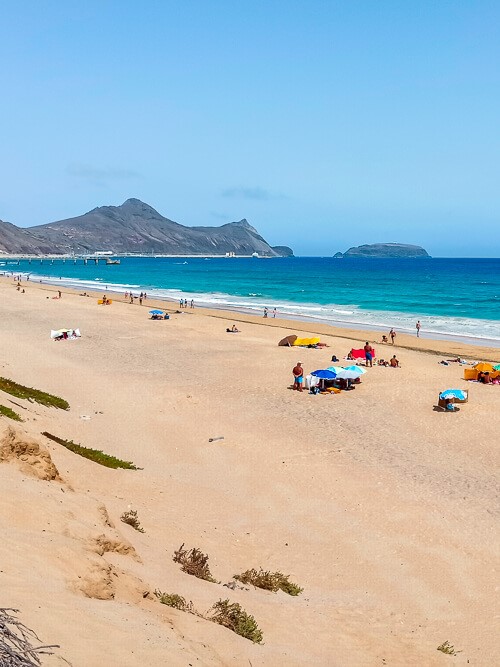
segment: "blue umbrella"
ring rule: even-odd
[[[440,394],[439,398],[446,400],[447,399],[451,399],[466,400],[467,394],[465,391],[457,389],[449,389],[444,391]]]
[[[335,379],[336,375],[335,373],[329,370],[316,370],[311,373],[311,375],[320,378],[318,379],[329,380]]]
[[[163,314],[163,311],[161,310],[156,309],[149,311],[149,314]]]
[[[355,372],[359,375],[365,374],[368,371],[364,368],[360,367],[360,366],[353,365],[351,366],[345,367],[345,369],[343,370]]]

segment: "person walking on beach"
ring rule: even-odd
[[[365,357],[365,365],[368,366],[372,367],[373,365],[373,349],[367,340],[364,347]]]
[[[60,290],[58,290],[58,298],[60,299],[62,298],[62,294]]]
[[[396,333],[394,329],[392,327],[389,333],[390,337],[391,337],[392,345],[394,345],[394,341],[396,336]]]
[[[190,304],[191,309],[194,309],[194,301],[192,298]]]
[[[276,318],[277,310],[275,307],[273,310],[273,318]]]
[[[265,306],[264,311],[263,317],[266,318],[268,317],[268,308],[266,307]]]
[[[421,326],[420,320],[418,320],[416,324],[416,336],[418,337],[420,336],[420,332]]]
[[[139,304],[142,305],[143,297],[142,293],[141,292],[139,299]]]
[[[303,381],[303,370],[301,362],[297,362],[296,366],[294,367],[292,372],[294,377],[293,390],[297,390],[301,392],[303,391],[302,387]]]

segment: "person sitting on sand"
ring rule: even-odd
[[[226,332],[233,333],[238,333],[239,331],[239,330],[234,323],[231,328],[227,328],[226,331]]]
[[[396,368],[400,367],[399,365],[399,361],[397,360],[396,355],[395,356],[394,354],[389,363],[392,368]]]
[[[302,392],[303,375],[304,373],[302,366],[302,362],[297,362],[296,366],[294,367],[292,372],[294,378],[293,389]]]
[[[380,342],[384,343],[388,343],[388,339],[386,335],[383,335],[382,337],[382,341]]]
[[[353,360],[352,351],[352,349],[347,355],[346,360],[350,360],[351,361]]]
[[[457,409],[455,405],[454,404],[452,399],[446,399],[445,410],[448,411],[456,411]]]

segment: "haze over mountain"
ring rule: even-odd
[[[284,246],[272,248],[245,219],[216,227],[187,227],[166,218],[149,205],[132,197],[119,206],[100,206],[80,216],[24,229],[0,221],[0,251],[7,253],[54,254],[77,253],[92,253],[96,251],[110,251],[117,253],[202,254],[222,254],[233,252],[237,255],[249,255],[256,252],[261,255],[278,256],[292,254],[291,250]]]

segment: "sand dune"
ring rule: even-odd
[[[291,369],[300,356],[307,371],[326,366],[333,352],[341,357],[366,334],[321,328],[327,350],[277,348],[277,341],[288,333],[292,323],[238,316],[240,335],[225,334],[234,317],[210,311],[173,315],[169,322],[151,322],[145,308],[115,302],[110,308],[66,291],[60,301],[42,287],[30,284],[22,295],[5,279],[0,284],[0,375],[65,398],[71,405],[69,412],[43,406],[0,392],[0,403],[18,411],[25,421],[18,424],[0,416],[0,586],[3,605],[20,609],[23,622],[36,631],[44,642],[61,644],[57,655],[45,659],[44,664],[80,667],[154,665],[350,666],[403,665],[494,665],[500,649],[494,622],[496,612],[495,571],[498,565],[498,448],[500,388],[465,384],[459,365],[441,366],[435,353],[413,349],[415,340],[402,336],[397,352],[402,369],[372,368],[355,391],[329,397],[290,392]],[[256,619],[265,637],[258,646],[211,622],[158,603],[154,589],[182,595],[203,613],[222,597],[238,603]],[[258,566],[286,573],[305,590],[297,597],[255,589],[226,587],[236,573]],[[140,470],[111,470],[78,456],[41,435],[43,430],[136,463]],[[185,575],[171,555],[183,543],[208,553],[211,570],[219,585]],[[455,416],[432,411],[439,391],[450,386],[470,388],[470,401]],[[500,358],[500,351],[464,348],[456,343],[418,341],[419,346],[477,357]],[[53,343],[49,337],[50,328],[80,327],[81,340]],[[119,521],[129,507],[138,511],[144,534]],[[436,650],[446,639],[462,652],[452,658]]]

